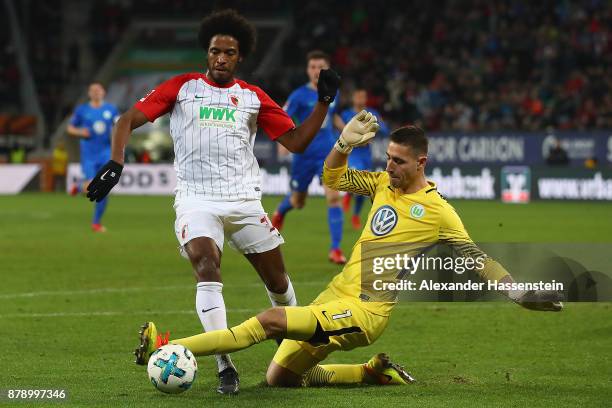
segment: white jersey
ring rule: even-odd
[[[176,198],[197,197],[207,200],[224,201],[261,199],[260,171],[253,150],[257,128],[261,127],[273,141],[294,127],[293,121],[269,96],[258,87],[236,80],[222,86],[213,82],[202,73],[190,73],[174,77],[161,84],[134,105],[150,122],[170,111],[170,130],[174,145],[175,158],[174,165],[177,175]]]

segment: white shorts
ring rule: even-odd
[[[260,200],[222,201],[210,201],[193,198],[183,198],[174,202],[174,206],[176,213],[175,232],[180,245],[181,254],[186,257],[183,246],[196,237],[207,237],[214,240],[220,251],[223,251],[224,239],[227,238],[231,247],[244,254],[267,252],[285,242],[280,233],[272,225],[262,205]]]

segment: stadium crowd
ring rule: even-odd
[[[8,22],[8,16],[5,15],[0,18],[0,23],[3,27],[0,27],[0,113],[18,113],[17,107],[20,101],[20,96],[18,92],[14,92],[14,84],[19,83],[20,76],[16,61],[15,52],[15,48],[12,44]],[[0,129],[1,134],[3,129]]]
[[[17,14],[19,27],[26,45],[26,53],[45,120],[55,126],[61,118],[58,101],[68,77],[68,72],[64,69],[63,58],[64,53],[60,35],[62,22],[61,7],[61,0],[49,0],[31,7],[27,2],[19,3],[13,3]],[[18,49],[11,32],[11,26],[8,15],[3,7],[0,19],[1,26],[0,31],[0,114],[23,114],[22,97],[19,90],[22,76],[17,61]]]
[[[295,3],[293,36],[286,44],[285,59],[297,62],[311,48],[321,48],[332,52],[334,64],[347,79],[370,89],[369,103],[395,122],[421,122],[428,130],[539,130],[550,126],[559,129],[579,129],[612,128],[612,9],[606,1],[590,0],[570,2],[566,1],[474,0],[435,2],[395,1],[373,2],[331,2],[319,0]],[[293,72],[299,72],[303,64],[296,64]]]
[[[65,59],[66,50],[62,40],[62,26],[64,22],[60,0],[50,0],[35,6],[18,8],[22,22],[22,27],[27,45],[29,62],[35,82],[40,104],[47,123],[51,129],[55,129],[55,127],[67,112],[63,109],[61,104],[63,89],[70,80],[69,71],[65,64]]]
[[[88,45],[98,64],[103,62],[131,20],[137,18],[188,18],[205,14],[213,8],[232,6],[249,15],[291,17],[294,29],[284,46],[282,67],[260,82],[276,100],[284,101],[291,89],[305,82],[304,57],[309,50],[322,49],[333,55],[333,64],[344,78],[344,90],[349,91],[356,86],[365,86],[369,91],[369,105],[379,110],[391,124],[419,123],[429,130],[477,131],[482,130],[538,130],[550,127],[563,130],[612,129],[612,9],[605,0],[546,0],[539,2],[515,0],[471,0],[431,2],[390,0],[379,2],[350,1],[334,2],[319,0],[304,2],[268,1],[255,7],[246,1],[213,2],[204,6],[196,0],[160,1],[95,0],[88,16]],[[40,7],[20,8],[23,30],[28,33],[28,53],[44,113],[51,129],[69,112],[71,106],[58,106],[63,85],[79,70],[80,49],[74,44],[62,44],[60,38],[63,1],[50,0]],[[3,40],[2,87],[9,86],[16,73],[9,45]]]

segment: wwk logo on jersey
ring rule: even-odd
[[[235,129],[237,125],[235,115],[237,109],[231,109],[218,107],[200,106],[199,115],[199,123],[201,128],[213,127],[218,128]]]
[[[374,215],[371,222],[371,229],[372,233],[378,236],[386,235],[393,230],[396,225],[398,221],[398,217],[396,212],[394,208],[390,206],[386,205],[379,208]]]

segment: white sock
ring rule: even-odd
[[[196,297],[196,309],[205,332],[216,330],[220,330],[227,329],[226,310],[222,293],[223,284],[218,282],[200,282],[197,284]],[[229,355],[215,355],[217,362],[219,372],[229,367],[235,368]]]
[[[272,306],[297,306],[297,301],[296,297],[291,281],[287,275],[288,284],[288,288],[285,292],[281,294],[275,293],[271,291],[266,287],[266,290],[270,299]]]

